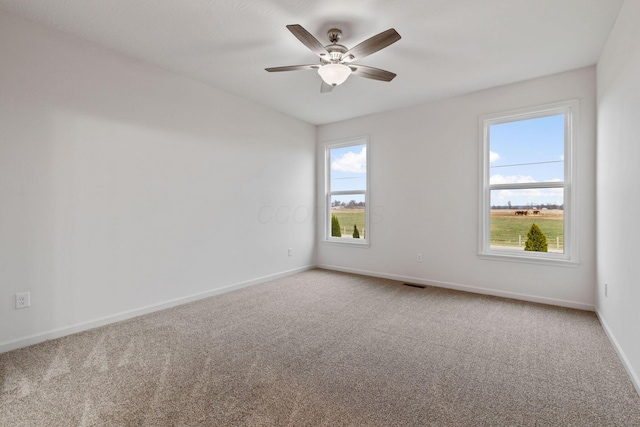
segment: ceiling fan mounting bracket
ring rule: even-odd
[[[342,36],[342,32],[341,30],[336,28],[331,28],[333,29],[328,30],[327,35],[329,40],[332,44],[336,44],[341,38]]]

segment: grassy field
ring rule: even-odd
[[[563,250],[564,236],[564,231],[563,210],[542,211],[539,215],[515,215],[514,210],[508,210],[491,210],[491,245],[508,246],[512,246],[517,247],[519,243],[519,236],[521,236],[521,244],[523,246],[532,223],[534,223],[540,228],[547,238],[549,249],[556,249]],[[559,248],[556,246],[557,242],[556,237],[559,237]]]
[[[365,209],[342,209],[332,209],[332,214],[335,214],[338,218],[342,231],[342,237],[352,237],[354,224],[357,225],[361,239],[365,237],[363,232],[365,225]]]
[[[521,247],[523,247],[532,223],[536,223],[547,238],[549,250],[563,250],[564,223],[562,210],[544,211],[537,215],[515,215],[514,210],[491,210],[491,245],[502,246],[518,247],[520,238]],[[360,237],[364,239],[365,215],[364,209],[346,209],[332,209],[332,213],[338,217],[342,232],[342,237],[351,238],[353,231],[353,225],[356,224],[360,233]],[[559,236],[559,248],[555,245]]]

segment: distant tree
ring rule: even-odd
[[[335,214],[332,214],[331,219],[331,236],[334,237],[342,237],[341,229],[338,218]]]
[[[510,202],[509,200],[507,204],[509,209],[513,208],[512,207],[511,201]]]
[[[352,237],[358,239],[360,238],[360,236],[359,232],[357,228],[357,225],[354,224],[354,229]]]
[[[529,232],[528,232],[524,250],[529,251],[548,252],[548,248],[547,241],[546,237],[540,229],[535,223],[532,223]]]

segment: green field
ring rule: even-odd
[[[535,222],[547,238],[549,250],[563,250],[564,238],[564,230],[563,211],[559,210],[553,211],[544,211],[538,215],[515,215],[513,210],[491,210],[491,245],[514,247],[523,247],[531,224]],[[360,233],[360,238],[365,238],[365,209],[346,209],[332,209],[332,213],[338,217],[342,232],[342,237],[351,238],[353,233],[353,225],[356,224]],[[559,237],[559,248],[557,245]]]
[[[563,250],[564,238],[564,228],[563,213],[561,210],[553,211],[544,211],[538,215],[515,215],[514,210],[491,210],[491,245],[519,247],[519,236],[521,236],[520,240],[521,246],[524,246],[531,223],[535,223],[540,228],[547,238],[548,246],[550,250]],[[559,248],[557,245],[557,238],[559,238]]]
[[[342,230],[342,237],[352,237],[354,224],[357,225],[361,239],[365,237],[363,231],[365,231],[365,209],[332,209],[331,212],[337,216]]]

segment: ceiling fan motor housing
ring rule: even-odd
[[[338,44],[326,45],[326,49],[329,53],[328,58],[321,58],[323,63],[338,63],[345,58],[342,58],[343,54],[349,50],[345,46]]]

